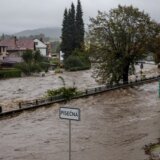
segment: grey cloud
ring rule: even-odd
[[[64,8],[69,8],[72,1],[75,5],[77,1],[78,0],[1,0],[0,18],[1,22],[0,28],[0,32],[8,32],[12,33],[20,31],[26,29],[39,28],[44,27],[61,26],[63,16]],[[89,17],[95,17],[97,13],[98,10],[104,11],[108,11],[112,8],[116,8],[118,4],[125,5],[132,5],[141,9],[150,14],[152,18],[160,22],[159,11],[160,1],[158,0],[150,1],[152,0],[81,0],[82,6],[83,6],[84,18],[85,23],[89,23]]]

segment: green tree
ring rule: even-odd
[[[75,7],[73,3],[72,2],[71,7],[69,10],[68,17],[68,26],[69,40],[68,38],[69,42],[69,45],[70,43],[69,48],[70,54],[72,54],[72,53],[75,49],[76,45],[75,47],[75,36],[76,38],[75,31]]]
[[[151,50],[153,54],[154,52],[153,56],[154,54],[154,59],[156,64],[160,63],[160,35],[157,37],[152,41],[153,45],[150,47],[152,47]]]
[[[76,48],[82,50],[83,50],[84,46],[84,34],[85,30],[84,29],[83,14],[80,0],[78,0],[76,12],[76,19],[75,23],[76,29],[75,27],[76,33]]]
[[[33,59],[33,55],[32,50],[25,50],[27,51],[23,52],[22,57],[24,61],[24,62],[29,63],[31,63]]]
[[[73,3],[72,2],[71,7],[68,12],[67,9],[65,9],[64,14],[63,22],[62,27],[62,35],[61,37],[62,41],[61,46],[61,50],[65,53],[64,56],[65,61],[69,56],[70,55],[71,55],[75,48],[75,8]]]
[[[38,63],[43,61],[44,59],[45,58],[41,55],[39,50],[38,50],[34,52],[33,57],[35,63]]]
[[[137,8],[133,8],[133,6],[120,6],[119,4],[118,8],[110,10],[109,13],[99,11],[96,18],[91,18],[91,23],[89,26],[89,32],[90,50],[92,54],[92,60],[96,61],[95,66],[96,70],[95,71],[96,77],[100,78],[104,82],[109,81],[118,83],[121,79],[122,81],[128,83],[128,78],[130,71],[134,69],[134,63],[138,60],[144,57],[146,53],[148,53],[150,47],[154,50],[153,40],[157,37],[160,32],[160,28],[157,23],[151,20],[148,14],[142,12]]]
[[[78,0],[77,8],[75,12],[75,7],[73,3],[71,4],[71,8],[69,10],[65,9],[64,14],[62,28],[62,33],[61,40],[62,38],[61,46],[61,50],[65,53],[64,56],[64,60],[66,60],[76,49],[83,50],[84,46],[84,25],[82,17],[83,15],[82,9],[81,5],[80,0]]]
[[[68,51],[69,53],[69,49],[68,48],[70,44],[68,43],[70,43],[69,40],[69,35],[68,30],[69,32],[68,23],[68,13],[67,9],[65,9],[64,14],[62,28],[62,34],[61,38],[62,40],[61,45],[61,49],[65,54],[65,58],[67,58],[69,54]]]

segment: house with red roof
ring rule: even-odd
[[[6,57],[8,53],[7,50],[7,46],[4,45],[0,45],[0,64],[3,60],[5,56]]]
[[[5,63],[20,63],[22,60],[21,56],[24,51],[29,50],[33,50],[31,51],[38,50],[39,50],[42,56],[48,56],[47,50],[47,46],[44,42],[37,39],[33,40],[34,39],[17,39],[15,36],[14,38],[1,40],[0,43],[0,61],[3,61]]]
[[[35,50],[34,41],[30,39],[19,39],[19,40],[15,37],[11,39],[5,39],[0,41],[0,59],[1,63],[11,64],[18,63],[22,62],[22,60],[21,56],[24,51],[29,50]]]
[[[5,39],[1,41],[0,42],[0,46],[7,46],[7,51],[10,55],[10,53],[15,53],[22,52],[28,50],[34,50],[34,41],[31,39],[19,39],[19,40],[15,37],[11,39]]]

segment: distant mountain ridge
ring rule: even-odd
[[[32,35],[36,35],[43,34],[47,37],[48,37],[54,40],[60,40],[61,32],[61,28],[59,27],[55,27],[51,28],[42,28],[30,30],[26,30],[13,34],[18,37],[23,37],[23,36],[27,37]]]

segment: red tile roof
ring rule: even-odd
[[[23,39],[17,40],[14,38],[12,39],[8,39],[0,41],[0,46],[6,46],[8,47],[7,50],[19,50],[17,51],[21,50],[19,51],[23,50],[21,51],[29,49],[32,50],[34,49],[34,41],[30,39]]]

